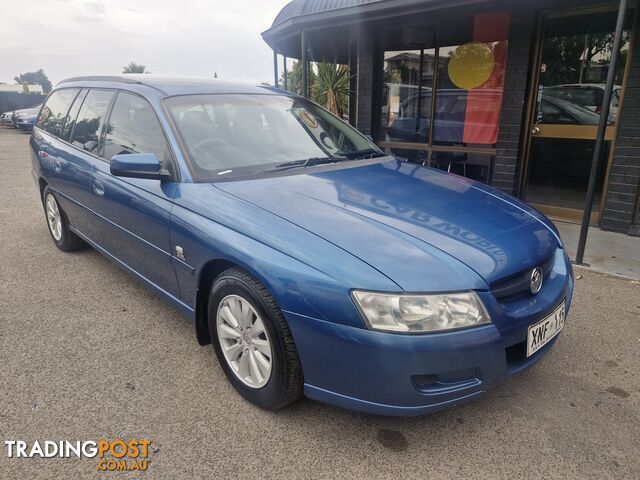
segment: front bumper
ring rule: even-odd
[[[16,123],[16,127],[22,130],[26,131],[30,131],[34,128],[34,124],[33,122],[19,121],[17,122]]]
[[[528,304],[500,305],[486,292],[481,294],[493,320],[493,324],[458,331],[424,335],[406,335],[380,332],[331,323],[289,312],[285,314],[294,337],[302,363],[305,380],[304,392],[307,397],[346,408],[375,414],[390,415],[418,415],[432,412],[464,403],[482,396],[487,390],[503,383],[511,376],[531,366],[543,357],[556,341],[558,336],[529,358],[526,358],[527,327],[552,312],[565,299],[568,313],[573,292],[573,280],[570,266],[561,249],[558,259],[544,289]]]

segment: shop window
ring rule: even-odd
[[[457,20],[450,26],[442,25],[440,38],[436,38],[436,48],[412,50],[389,50],[384,53],[384,83],[382,89],[382,144],[389,152],[415,162],[425,163],[486,181],[490,172],[499,130],[508,47],[507,41],[510,23],[510,11],[481,14]]]

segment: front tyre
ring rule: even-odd
[[[51,189],[47,186],[44,190],[42,199],[48,227],[53,240],[57,247],[61,250],[67,252],[78,250],[86,246],[85,242],[76,235],[69,229],[69,225],[67,217],[65,213],[60,206]]]
[[[214,349],[225,374],[236,390],[248,401],[260,407],[271,410],[279,409],[295,401],[302,395],[303,383],[302,369],[292,335],[281,311],[267,289],[257,280],[246,272],[237,267],[224,272],[216,278],[210,291],[208,305],[208,323]]]

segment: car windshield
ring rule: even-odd
[[[247,95],[227,94],[181,96],[168,98],[166,104],[188,153],[193,172],[197,181],[208,181],[240,176],[251,176],[266,171],[306,167],[325,163],[384,155],[375,145],[344,122],[306,99],[281,95],[255,94]]]

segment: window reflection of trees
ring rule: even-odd
[[[101,117],[96,117],[98,118],[82,119],[76,123],[74,131],[74,143],[80,144],[84,149],[96,154],[98,143],[98,129],[99,131]]]
[[[592,33],[594,34],[560,36],[552,37],[545,39],[544,52],[544,59],[545,71],[542,76],[544,86],[549,86],[573,83],[604,83],[607,68],[600,68],[607,66],[612,53],[613,33]],[[629,50],[628,48],[631,37],[630,31],[623,31],[621,55],[616,74],[616,83],[621,84]]]

